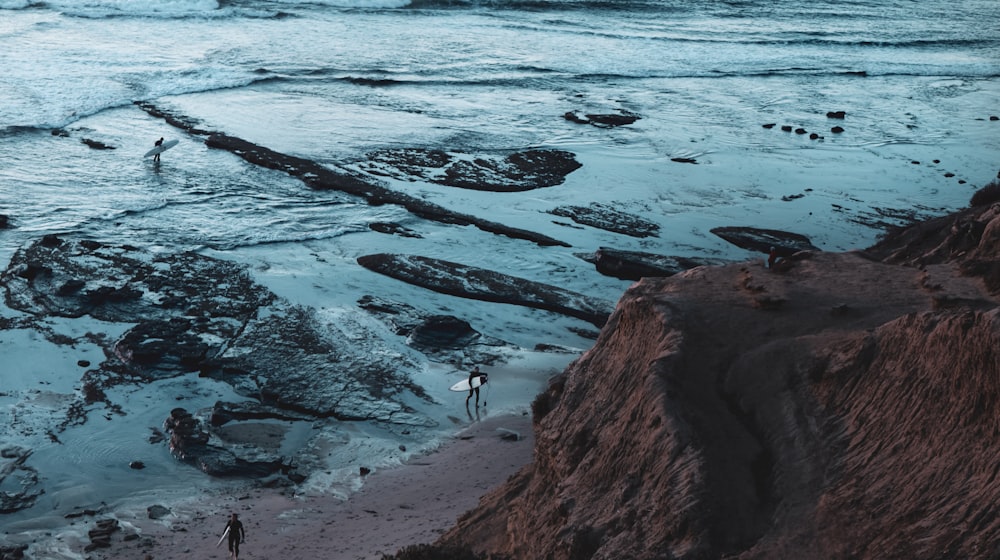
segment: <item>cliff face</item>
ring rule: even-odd
[[[1000,362],[1000,311],[997,297],[1000,255],[1000,205],[976,208],[899,232],[866,252],[801,254],[772,271],[755,262],[695,269],[674,277],[639,281],[624,295],[593,349],[569,367],[535,403],[536,460],[465,515],[441,541],[522,559],[799,558],[888,558],[997,557],[1000,553]]]

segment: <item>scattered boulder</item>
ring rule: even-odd
[[[147,512],[148,518],[155,520],[161,519],[172,514],[171,510],[165,506],[156,504],[148,507]]]
[[[110,518],[97,521],[94,528],[87,532],[91,542],[85,546],[84,551],[88,553],[98,549],[107,548],[111,547],[111,536],[120,529],[117,519]]]
[[[830,111],[826,113],[827,118],[836,119],[841,119],[841,120],[846,118],[846,111]]]

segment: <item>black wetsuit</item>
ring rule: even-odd
[[[231,519],[227,522],[226,527],[229,531],[228,538],[228,550],[233,553],[234,558],[239,556],[239,544],[245,537],[245,533],[242,522],[237,519]]]
[[[472,381],[478,377],[482,377],[482,383],[486,383],[487,379],[487,374],[483,373],[477,369],[470,372],[469,379],[470,391],[467,397],[466,401],[467,405],[469,400],[475,393],[476,399],[476,404],[478,408],[479,399],[480,386],[472,387]]]
[[[163,138],[162,137],[154,143],[154,146],[157,147],[161,146],[163,142]],[[160,159],[160,153],[156,153],[158,154],[155,154],[153,160],[155,161],[159,161]]]

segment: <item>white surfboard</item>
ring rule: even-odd
[[[174,139],[163,142],[160,146],[157,146],[145,153],[143,157],[149,157],[163,152],[175,146],[179,143],[180,140]]]
[[[487,375],[485,374],[474,378],[473,377],[471,387],[468,379],[463,380],[456,383],[450,387],[450,391],[461,392],[468,391],[473,388],[483,385],[485,379],[487,379]]]
[[[219,547],[226,538],[228,535],[230,531],[230,527],[227,526],[224,532],[217,543],[217,547]]]

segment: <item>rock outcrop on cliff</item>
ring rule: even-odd
[[[535,402],[536,460],[489,495],[439,542],[517,558],[554,559],[990,558],[1000,555],[1000,472],[995,451],[1000,443],[1000,272],[1000,204],[971,209],[894,233],[866,252],[799,254],[779,270],[765,269],[759,261],[693,269],[668,278],[647,278],[633,285],[622,298],[593,348],[569,367]]]

